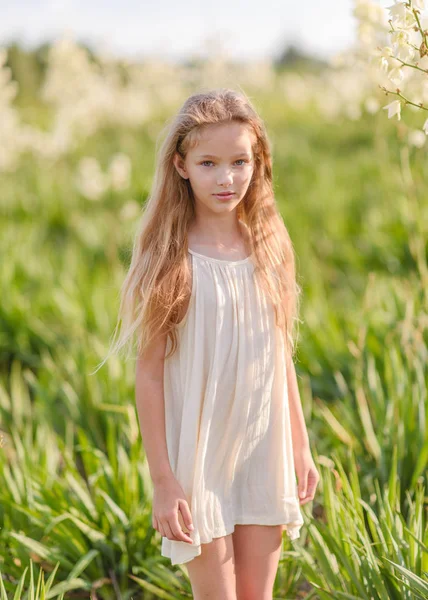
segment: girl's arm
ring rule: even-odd
[[[287,350],[286,354],[287,358],[286,365],[289,404],[292,435],[292,439],[294,454],[307,450],[310,451],[310,445],[301,402],[299,392],[295,368],[293,361],[289,352]]]
[[[169,459],[166,439],[164,389],[163,381],[164,373],[164,361],[167,339],[167,335],[160,335],[152,342],[142,355],[138,357],[136,369],[136,402],[141,433],[154,489],[152,523],[153,527],[163,536],[171,540],[182,541],[192,544],[192,539],[183,528],[193,529],[192,518],[187,499],[181,486],[174,476]]]
[[[292,438],[294,465],[298,481],[298,492],[301,505],[313,500],[317,486],[320,477],[313,460],[311,453],[310,444],[299,393],[295,368],[291,357],[287,351],[286,365],[291,431],[292,429]]]
[[[143,355],[138,357],[136,368],[136,384],[135,389],[137,410],[142,438],[152,480],[154,484],[161,481],[172,477],[173,475],[168,456],[165,427],[165,413],[163,379],[164,369],[164,358],[166,346],[166,335],[161,335],[149,345]]]

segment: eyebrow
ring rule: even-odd
[[[244,152],[236,154],[232,158],[244,157],[251,158],[251,157],[248,153],[244,151]],[[198,159],[207,158],[213,158],[215,159],[220,157],[216,157],[218,156],[207,154],[202,155],[198,156]]]

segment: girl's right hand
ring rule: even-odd
[[[183,526],[189,530],[193,529],[191,513],[183,489],[175,477],[171,476],[154,485],[152,525],[162,536],[175,541],[182,541],[193,544],[193,540],[182,530]],[[181,524],[179,519],[181,516]]]

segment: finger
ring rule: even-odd
[[[158,530],[163,537],[167,537],[165,531],[164,527],[161,521],[159,519],[158,524]]]
[[[162,526],[165,533],[165,538],[166,536],[169,540],[173,537],[171,529],[167,520],[166,518],[164,522],[163,520]]]
[[[302,499],[306,497],[307,491],[307,476],[303,477],[299,480],[298,489],[298,494],[300,499]]]
[[[170,525],[167,519],[166,519],[163,524],[165,535],[168,539],[173,540],[174,538],[174,536],[171,530]]]
[[[314,494],[310,494],[308,492],[304,498],[300,498],[299,501],[301,504],[304,503],[308,502],[314,499]]]
[[[307,497],[309,496],[314,497],[317,484],[316,482],[310,482],[307,489],[306,495]]]
[[[192,521],[191,513],[187,501],[181,500],[179,500],[179,518],[182,517],[183,523],[189,530],[193,530],[194,528]]]
[[[314,498],[315,492],[313,491],[312,493],[308,490],[305,497],[299,499],[300,504],[305,504],[308,502],[312,501]]]
[[[177,541],[182,541],[186,542],[193,543],[192,539],[185,533],[184,532],[181,527],[178,520],[178,516],[176,514],[176,516],[170,519],[169,521],[169,525],[172,532]]]
[[[153,516],[152,519],[152,527],[155,529],[157,529],[157,520],[155,516]]]
[[[319,478],[317,472],[310,472],[309,476],[308,477],[308,483],[306,492],[306,496],[311,496],[313,497],[318,484]]]

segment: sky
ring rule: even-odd
[[[153,56],[171,59],[181,59],[207,52],[207,39],[220,44],[228,54],[238,59],[257,59],[272,58],[292,43],[307,53],[327,59],[355,42],[355,20],[352,14],[354,0],[264,0],[252,0],[204,2],[193,0],[90,0],[13,0],[2,13],[0,24],[0,46],[16,40],[28,48],[58,38],[64,32],[94,48],[100,47],[114,54],[135,58]]]

